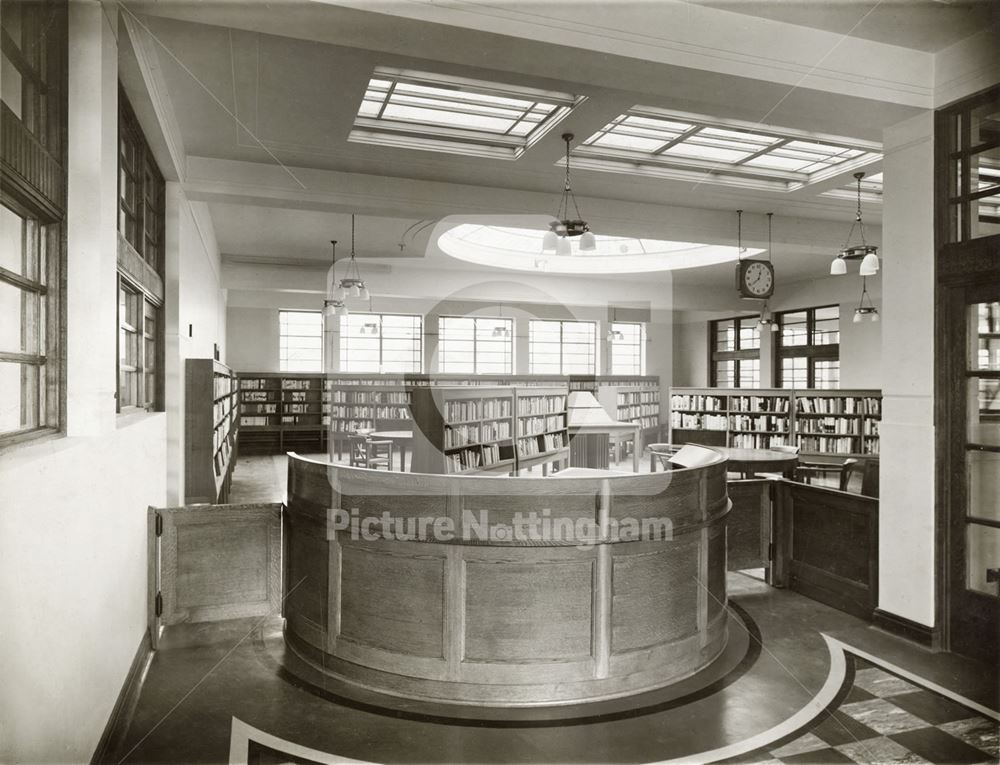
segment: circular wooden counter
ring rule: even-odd
[[[610,698],[658,688],[691,675],[718,657],[726,643],[726,516],[729,510],[723,457],[716,453],[705,466],[649,475],[573,471],[547,478],[476,477],[395,473],[328,464],[290,455],[285,537],[285,640],[295,654],[326,674],[387,694],[446,702],[503,706],[561,704]]]

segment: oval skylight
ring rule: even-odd
[[[614,274],[656,272],[700,267],[735,261],[739,258],[738,248],[733,246],[602,235],[596,234],[596,251],[580,252],[578,238],[570,238],[571,255],[561,255],[542,252],[542,239],[547,229],[548,218],[541,218],[537,226],[515,225],[488,225],[472,222],[455,222],[455,216],[443,220],[435,230],[437,247],[445,254],[456,259],[484,266],[524,271],[571,274]],[[744,248],[744,258],[761,253],[762,249]]]

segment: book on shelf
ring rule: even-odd
[[[678,395],[671,396],[671,406],[672,410],[682,410],[725,411],[726,407],[724,399],[718,396],[702,395],[698,394],[692,395]]]
[[[523,417],[518,420],[518,435],[522,436],[539,434],[551,431],[560,430],[566,428],[565,415],[560,414],[541,417]]]
[[[723,431],[728,430],[728,420],[725,414],[688,414],[681,411],[675,411],[671,413],[671,427],[680,429],[699,430],[714,430]]]
[[[566,396],[560,395],[552,395],[538,396],[528,395],[518,397],[518,415],[521,416],[562,412],[566,409]]]

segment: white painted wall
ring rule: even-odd
[[[91,3],[69,4],[70,42],[68,279],[67,284],[67,419],[69,435],[9,448],[0,455],[0,486],[4,487],[0,527],[0,645],[0,762],[84,762],[90,760],[146,628],[146,507],[165,503],[165,415],[161,413],[116,417],[114,395],[116,336],[117,55],[114,7]]]

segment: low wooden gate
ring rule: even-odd
[[[727,540],[728,570],[733,571],[764,568],[765,578],[769,577],[771,565],[772,505],[771,497],[775,481],[767,479],[729,480],[727,487],[732,506],[727,525]]]
[[[155,648],[160,626],[279,614],[281,610],[281,503],[225,505],[193,505],[170,508],[149,508],[149,604],[150,634]]]

